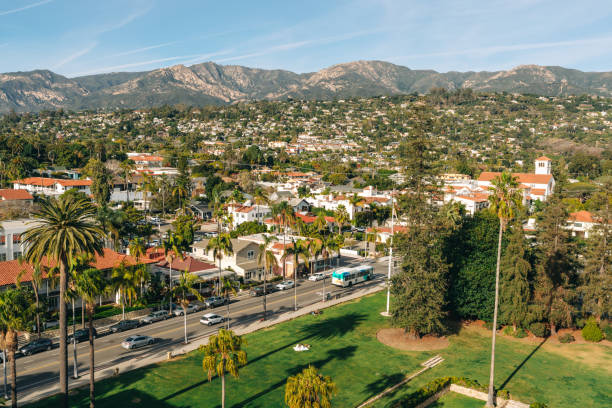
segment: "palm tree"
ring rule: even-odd
[[[317,369],[313,366],[309,365],[309,367],[304,369],[301,373],[288,378],[285,390],[285,403],[291,408],[302,408],[306,407],[331,408],[331,398],[337,391],[336,385],[329,376],[324,376],[318,373]]]
[[[170,232],[167,239],[163,241],[162,245],[164,250],[164,254],[169,267],[169,287],[171,292],[172,290],[173,283],[172,278],[172,266],[173,262],[177,257],[183,261],[183,247],[182,238],[178,235]],[[169,313],[172,314],[172,302],[170,299],[169,306]]]
[[[82,299],[88,315],[90,359],[89,364],[90,376],[89,380],[90,392],[90,408],[93,408],[95,404],[95,392],[94,379],[95,370],[94,349],[94,334],[93,317],[96,305],[97,298],[106,291],[107,282],[102,272],[94,268],[89,268],[74,276],[73,284],[75,291]]]
[[[311,269],[311,276],[315,271],[316,273],[316,266],[318,261],[318,257],[322,254],[323,248],[322,243],[323,245],[323,241],[320,236],[316,236],[312,239],[311,239],[308,245],[310,254],[314,259],[313,267]]]
[[[219,329],[219,334],[210,336],[208,345],[201,347],[205,354],[203,361],[203,368],[207,373],[209,382],[215,372],[221,379],[222,385],[221,407],[225,408],[225,375],[229,374],[236,378],[239,378],[239,368],[247,364],[247,357],[246,352],[241,348],[246,344],[246,340],[239,336],[235,335],[233,331],[223,329]]]
[[[343,226],[349,223],[350,222],[350,218],[348,213],[344,205],[339,205],[334,215],[336,223],[338,224],[339,232],[341,235]]]
[[[256,213],[259,214],[259,206],[262,205],[268,205],[270,202],[269,197],[266,191],[260,187],[255,190],[253,197],[254,201],[256,205]],[[262,219],[258,219],[258,223],[262,224],[263,220],[263,216]]]
[[[140,264],[140,260],[146,255],[146,246],[143,238],[136,237],[130,241],[129,246],[129,251],[131,256],[135,257],[137,264]],[[140,268],[137,272],[140,284],[140,296],[143,297],[143,285],[144,281],[148,278],[148,273],[146,268]]]
[[[119,298],[122,308],[122,320],[125,320],[125,305],[127,301],[131,305],[132,301],[137,298],[137,290],[138,284],[133,268],[128,267],[124,260],[117,267],[113,268],[111,276],[110,286],[115,293],[119,292],[120,297]]]
[[[344,247],[345,239],[344,235],[340,234],[339,234],[334,237],[334,250],[337,250],[337,264],[338,268],[340,266],[341,254],[340,250]]]
[[[318,233],[320,234],[327,229],[327,221],[325,217],[325,215],[322,210],[317,216],[314,222],[313,221],[313,226]]]
[[[278,263],[275,255],[273,251],[269,250],[268,248],[273,241],[277,241],[277,238],[275,236],[263,234],[264,241],[259,246],[258,265],[264,267],[264,275],[263,298],[263,320],[266,320],[267,303],[267,275],[272,272],[272,268],[277,267]]]
[[[21,288],[18,281],[17,288],[0,291],[0,331],[3,335],[6,350],[8,351],[8,360],[10,361],[11,379],[11,393],[12,407],[17,408],[17,395],[16,366],[15,355],[18,345],[18,331],[27,330],[31,327],[31,322],[33,315],[32,303],[27,291]]]
[[[221,296],[221,262],[224,255],[229,256],[233,255],[233,250],[232,241],[230,235],[226,233],[224,233],[212,238],[208,243],[206,247],[206,252],[213,251],[213,258],[218,260],[219,264],[219,272],[217,287],[217,296]]]
[[[225,278],[222,283],[222,293],[226,300],[227,314],[226,327],[229,331],[230,323],[230,294],[236,296],[237,292],[233,280]]]
[[[172,192],[172,195],[176,197],[183,214],[185,213],[185,207],[186,199],[189,193],[188,187],[183,183],[176,183]]]
[[[195,297],[202,302],[203,297],[195,287],[200,281],[199,277],[186,270],[181,273],[178,283],[172,288],[171,294],[172,292],[171,299],[175,296],[179,299],[179,303],[183,309],[184,323],[184,343],[188,344],[187,331],[187,308],[191,302],[188,298],[190,295]]]
[[[151,175],[147,173],[143,173],[143,180],[141,184],[138,188],[137,190],[141,192],[142,192],[143,196],[144,206],[144,210],[145,212],[149,210],[147,203],[148,201],[148,193],[154,191],[155,185]]]
[[[59,308],[60,334],[59,348],[60,364],[60,392],[63,398],[63,405],[67,408],[68,403],[67,307],[65,299],[67,288],[67,267],[78,254],[102,254],[104,233],[100,227],[94,223],[97,208],[88,200],[79,198],[73,195],[68,195],[57,198],[45,198],[41,199],[39,210],[32,215],[39,222],[23,234],[23,242],[26,247],[25,258],[30,264],[35,264],[44,258],[59,264],[60,284]]]
[[[507,172],[504,172],[492,180],[489,189],[491,193],[489,197],[490,210],[498,216],[500,224],[499,228],[496,273],[494,311],[492,335],[491,361],[489,387],[488,392],[487,407],[493,407],[495,403],[494,373],[495,363],[495,350],[499,296],[499,279],[503,232],[509,221],[515,216],[516,212],[522,205],[522,196],[517,179]]]
[[[287,229],[288,225],[292,224],[295,220],[295,214],[292,207],[285,201],[283,201],[272,208],[272,213],[274,218],[278,217],[280,222],[283,227],[283,247],[286,247]],[[286,263],[287,262],[283,261],[283,279],[286,279]]]
[[[292,240],[292,245],[285,248],[284,252],[281,259],[285,262],[288,257],[293,257],[294,266],[293,270],[294,284],[294,310],[298,311],[297,310],[297,281],[298,275],[297,275],[299,263],[299,259],[302,258],[307,269],[309,266],[309,261],[310,253],[307,242],[303,240]]]
[[[122,162],[121,162],[119,166],[121,170],[122,175],[126,189],[126,200],[129,204],[129,182],[131,178],[131,173],[134,171],[135,167],[135,163],[131,159],[127,159]]]
[[[32,287],[35,299],[35,307],[36,327],[37,337],[40,338],[40,329],[41,325],[40,320],[40,311],[41,313],[40,302],[39,289],[42,285],[43,281],[43,270],[40,263],[35,263],[32,267]],[[23,258],[20,258],[18,262],[23,263]],[[25,273],[25,269],[21,272]]]

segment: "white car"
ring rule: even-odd
[[[309,276],[308,280],[311,281],[316,281],[323,280],[325,277],[326,276],[322,273],[316,273],[310,276]]]
[[[284,281],[277,284],[276,287],[279,290],[284,290],[289,289],[294,287],[295,285],[294,281],[290,280],[286,280],[288,281]]]
[[[204,315],[200,318],[200,323],[206,325],[211,326],[215,324],[221,323],[225,321],[225,317],[212,313],[208,313]]]
[[[122,347],[128,350],[153,344],[155,341],[155,339],[149,336],[141,335],[132,335],[124,340],[121,344]]]

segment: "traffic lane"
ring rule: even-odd
[[[168,346],[182,343],[184,334],[184,328],[182,319],[172,319],[172,322],[164,327],[146,327],[154,332],[148,334],[159,339],[154,345],[140,349],[136,353],[121,348],[120,343],[125,337],[129,336],[130,331],[107,336],[106,346],[96,343],[96,371],[101,370],[125,361],[145,356],[153,356],[157,353],[165,354]],[[35,370],[22,370],[18,380],[19,386],[23,391],[57,381],[57,358],[56,360],[42,365],[37,364]],[[232,313],[232,324],[241,324],[261,318],[262,304],[257,304],[253,306],[235,309],[236,314]],[[293,310],[293,294],[291,289],[283,292],[287,296],[279,296],[275,299],[269,299],[269,316]],[[188,324],[189,335],[192,340],[207,336],[217,331],[221,324],[210,327],[200,325],[199,320],[200,315],[191,315]],[[298,303],[315,303],[320,299],[320,295],[315,284],[320,282],[313,282],[309,290],[298,291]],[[78,368],[80,373],[88,370],[88,343],[83,343],[80,352]],[[332,292],[351,292],[358,288],[340,288]],[[146,334],[143,330],[134,329],[131,334]],[[217,313],[223,315],[225,310],[218,310]],[[70,361],[69,371],[73,369]],[[160,337],[169,334],[169,338]],[[40,376],[35,374],[41,372]]]

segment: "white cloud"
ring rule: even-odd
[[[57,69],[67,64],[88,53],[92,50],[98,45],[96,41],[86,47],[68,56],[53,66],[52,69]]]
[[[45,0],[25,6],[18,8],[10,10],[4,11],[0,11],[0,16],[8,15],[11,14],[23,11],[29,9],[34,8],[51,2],[54,0]]]
[[[108,56],[108,58],[123,56],[130,55],[150,50],[155,49],[156,49],[176,44],[176,42],[169,42],[165,43],[149,46],[131,50],[115,54]]]

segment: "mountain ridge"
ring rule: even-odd
[[[451,90],[471,87],[474,91],[504,91],[514,93],[529,93],[547,96],[565,96],[575,94],[588,94],[612,97],[612,72],[587,72],[555,66],[521,65],[508,70],[492,71],[452,71],[441,73],[434,70],[414,70],[407,67],[377,60],[360,60],[330,66],[314,72],[300,74],[280,69],[268,70],[235,65],[221,65],[209,62],[188,66],[180,64],[148,71],[106,73],[69,78],[48,70],[41,70],[0,73],[0,113],[12,110],[24,112],[63,108],[74,110],[95,109],[140,108],[179,103],[190,105],[225,104],[257,100],[312,99],[327,99],[429,92],[430,88],[441,87]]]

